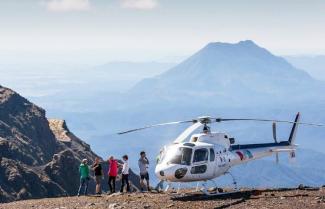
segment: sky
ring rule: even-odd
[[[47,61],[95,64],[108,61],[124,60],[139,61],[170,61],[192,54],[210,42],[236,42],[249,39],[279,55],[312,54],[325,54],[325,0],[319,0],[0,0],[0,63],[22,61]]]

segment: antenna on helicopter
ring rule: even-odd
[[[207,134],[211,132],[210,127],[206,124],[204,124],[203,131],[203,133]]]

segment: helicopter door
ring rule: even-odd
[[[210,148],[209,159],[209,167],[211,171],[210,170],[209,175],[214,176],[215,176],[216,172],[216,166],[217,168],[216,163],[217,163],[216,160],[216,154],[214,150],[214,148]]]
[[[193,162],[191,169],[191,174],[194,180],[197,179],[206,178],[209,170],[208,161],[209,153],[208,149],[204,148],[199,148],[194,151]]]

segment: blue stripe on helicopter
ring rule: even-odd
[[[253,157],[252,153],[248,150],[245,150],[244,153],[244,155],[248,157],[249,158],[253,158]]]

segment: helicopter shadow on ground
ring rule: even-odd
[[[244,198],[247,199],[251,197],[254,193],[255,190],[250,190],[252,191],[240,191],[228,193],[223,193],[216,195],[208,196],[204,194],[200,193],[196,193],[179,195],[172,197],[171,199],[175,201],[205,201],[216,200],[221,199],[219,200],[230,199],[240,199]]]
[[[172,200],[177,201],[201,201],[222,200],[237,200],[232,202],[228,202],[215,208],[216,209],[221,209],[226,208],[243,203],[250,199],[257,199],[264,198],[270,199],[268,198],[273,198],[275,199],[280,197],[276,195],[272,192],[276,192],[283,191],[281,192],[296,190],[295,188],[281,188],[280,189],[276,189],[254,190],[256,189],[251,190],[239,191],[227,193],[224,193],[213,196],[209,196],[202,194],[196,193],[179,196],[175,196],[171,198]],[[292,195],[282,195],[281,197],[284,198],[290,198],[302,196],[309,196],[305,194],[294,194]],[[316,188],[307,187],[300,189],[301,190],[317,190],[320,188]],[[262,195],[263,193],[268,194],[266,193],[271,193],[268,195]]]
[[[172,200],[177,201],[185,201],[183,202],[192,201],[202,201],[221,200],[237,200],[235,201],[226,203],[215,208],[218,209],[226,208],[243,203],[247,200],[251,198],[251,197],[254,193],[253,189],[252,191],[240,191],[236,192],[226,193],[219,194],[215,196],[209,196],[202,194],[197,193],[180,196],[176,196],[171,198]]]

